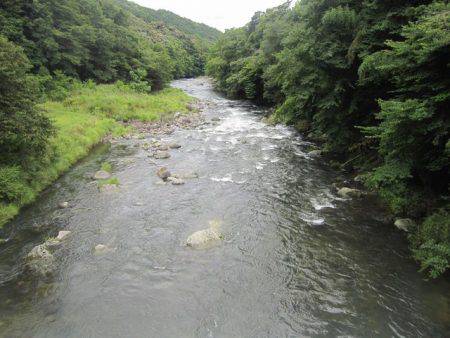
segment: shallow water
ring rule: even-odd
[[[201,78],[174,82],[174,86],[212,104],[205,114],[207,120],[220,116],[220,122],[191,130],[180,130],[162,139],[181,143],[182,149],[171,151],[172,157],[153,165],[140,145],[146,140],[127,140],[97,148],[50,188],[5,229],[11,239],[0,247],[0,337],[334,337],[448,337],[450,333],[450,283],[446,281],[426,282],[409,256],[404,235],[382,222],[383,213],[371,199],[347,201],[337,198],[330,188],[338,176],[319,159],[307,155],[311,145],[289,128],[269,126],[261,122],[262,110],[247,102],[227,100],[213,91],[208,81]],[[23,277],[21,259],[30,249],[63,228],[73,232],[57,252],[57,273],[48,282]],[[221,220],[224,241],[204,250],[193,250],[183,244],[192,232],[206,228],[210,220]],[[103,161],[109,161],[121,183],[120,192],[102,194],[87,176],[97,170]],[[160,164],[177,173],[198,172],[200,179],[188,180],[184,186],[159,185],[155,173]],[[106,244],[111,250],[103,255],[94,255],[96,244]],[[49,224],[48,230],[38,233],[32,230],[34,224]],[[56,204],[68,200],[70,209],[58,210]]]

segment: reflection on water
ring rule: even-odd
[[[195,130],[181,130],[163,139],[180,143],[183,147],[162,163],[177,173],[197,172],[201,177],[180,187],[157,185],[156,169],[140,146],[146,140],[128,140],[98,149],[45,192],[42,197],[4,230],[11,239],[0,247],[0,337],[230,337],[340,336],[373,337],[402,336],[447,337],[450,329],[449,282],[425,282],[410,259],[404,237],[391,226],[381,223],[382,213],[373,200],[344,201],[336,197],[330,188],[338,176],[317,158],[307,156],[311,146],[289,128],[268,126],[261,122],[261,110],[247,102],[227,100],[214,92],[206,79],[176,81],[173,85],[212,103],[206,114],[207,120],[220,116],[220,122],[214,122]],[[49,280],[37,280],[22,274],[22,259],[30,249],[62,229],[72,230],[71,236],[56,253],[57,273]],[[207,250],[191,250],[183,244],[191,233],[206,228],[212,219],[220,219],[225,237],[222,243]],[[121,182],[120,193],[101,194],[88,177],[106,160],[113,164],[114,174]],[[107,245],[110,249],[105,255],[94,255],[94,247],[99,244]],[[54,207],[61,201],[69,201],[71,207],[62,211]]]

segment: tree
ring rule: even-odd
[[[32,66],[21,48],[10,42],[4,37],[0,36],[0,152],[2,155],[0,158],[0,165],[9,164],[26,165],[27,161],[30,157],[38,157],[45,153],[48,138],[52,135],[53,129],[49,120],[36,107],[36,102],[38,98],[39,89],[33,76],[28,73]]]

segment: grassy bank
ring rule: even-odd
[[[133,91],[129,86],[119,83],[112,85],[96,85],[89,83],[77,87],[62,101],[48,101],[40,105],[56,128],[56,133],[52,138],[50,144],[50,150],[47,157],[36,159],[35,163],[29,163],[26,168],[17,166],[11,167],[0,167],[0,227],[17,215],[21,207],[34,201],[40,192],[55,180],[81,158],[87,155],[90,149],[97,144],[108,134],[120,135],[127,131],[119,122],[131,120],[150,121],[157,120],[174,112],[187,112],[187,105],[192,99],[180,90],[174,89],[168,89],[152,94],[144,94]]]

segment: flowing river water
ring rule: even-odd
[[[410,258],[404,235],[385,222],[383,212],[373,199],[341,200],[332,192],[332,184],[340,177],[319,158],[307,155],[312,145],[288,127],[266,125],[261,121],[263,110],[248,102],[227,100],[215,92],[206,78],[175,81],[173,85],[200,99],[212,102],[204,113],[207,121],[219,116],[221,121],[189,130],[181,129],[161,139],[180,143],[183,148],[171,151],[172,158],[152,163],[140,145],[146,140],[124,140],[97,148],[42,194],[38,201],[26,209],[7,228],[11,239],[0,246],[0,337],[344,337],[450,337],[450,283],[445,280],[428,283]],[[49,282],[22,280],[22,258],[34,247],[63,228],[72,232],[55,254],[57,258],[57,271]],[[211,220],[220,220],[223,241],[202,251],[185,246],[186,238],[193,232],[206,228]],[[114,174],[122,183],[118,192],[101,193],[89,177],[105,161],[112,163]],[[174,172],[197,172],[200,176],[182,186],[160,185],[155,172],[162,164]],[[93,254],[96,244],[105,244],[111,249],[102,255]],[[32,230],[36,224],[50,224],[46,231],[38,233]],[[60,210],[55,206],[62,201],[69,201],[69,209]]]

